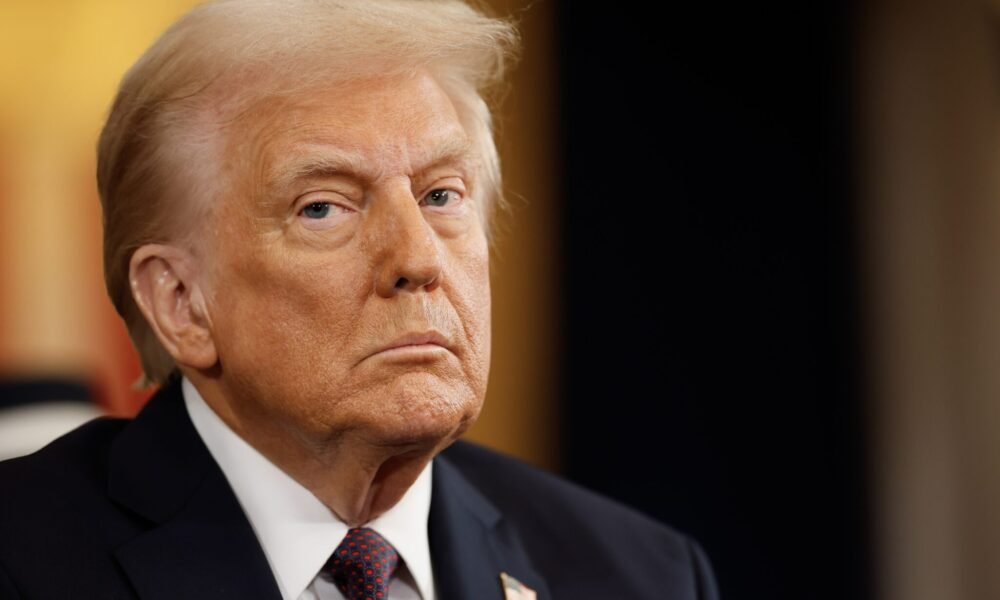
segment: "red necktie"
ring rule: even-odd
[[[332,576],[334,582],[347,600],[378,600],[387,598],[391,578],[399,562],[398,554],[391,544],[373,530],[368,528],[351,528],[323,569]]]

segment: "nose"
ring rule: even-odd
[[[394,296],[402,291],[415,292],[424,289],[430,292],[439,285],[442,272],[443,262],[437,234],[427,221],[420,206],[407,186],[406,190],[399,189],[383,196],[382,201],[375,199],[371,213],[373,222],[374,236],[377,240],[375,272],[375,290],[378,295],[386,298]]]

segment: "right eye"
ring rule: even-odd
[[[305,198],[296,214],[297,222],[307,229],[315,231],[321,231],[331,229],[343,223],[346,218],[356,211],[338,199],[330,198],[335,194],[327,193],[312,195],[314,196]]]

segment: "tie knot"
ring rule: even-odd
[[[370,528],[351,528],[324,567],[347,600],[377,600],[387,598],[390,580],[398,564],[399,558],[395,548],[379,534]]]

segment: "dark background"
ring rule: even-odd
[[[590,4],[566,0],[558,10],[563,157],[564,321],[563,377],[564,467],[570,478],[622,500],[696,537],[710,554],[723,598],[812,599],[868,598],[871,594],[863,384],[855,214],[851,173],[851,6],[827,1],[770,3],[716,2],[695,6]]]

